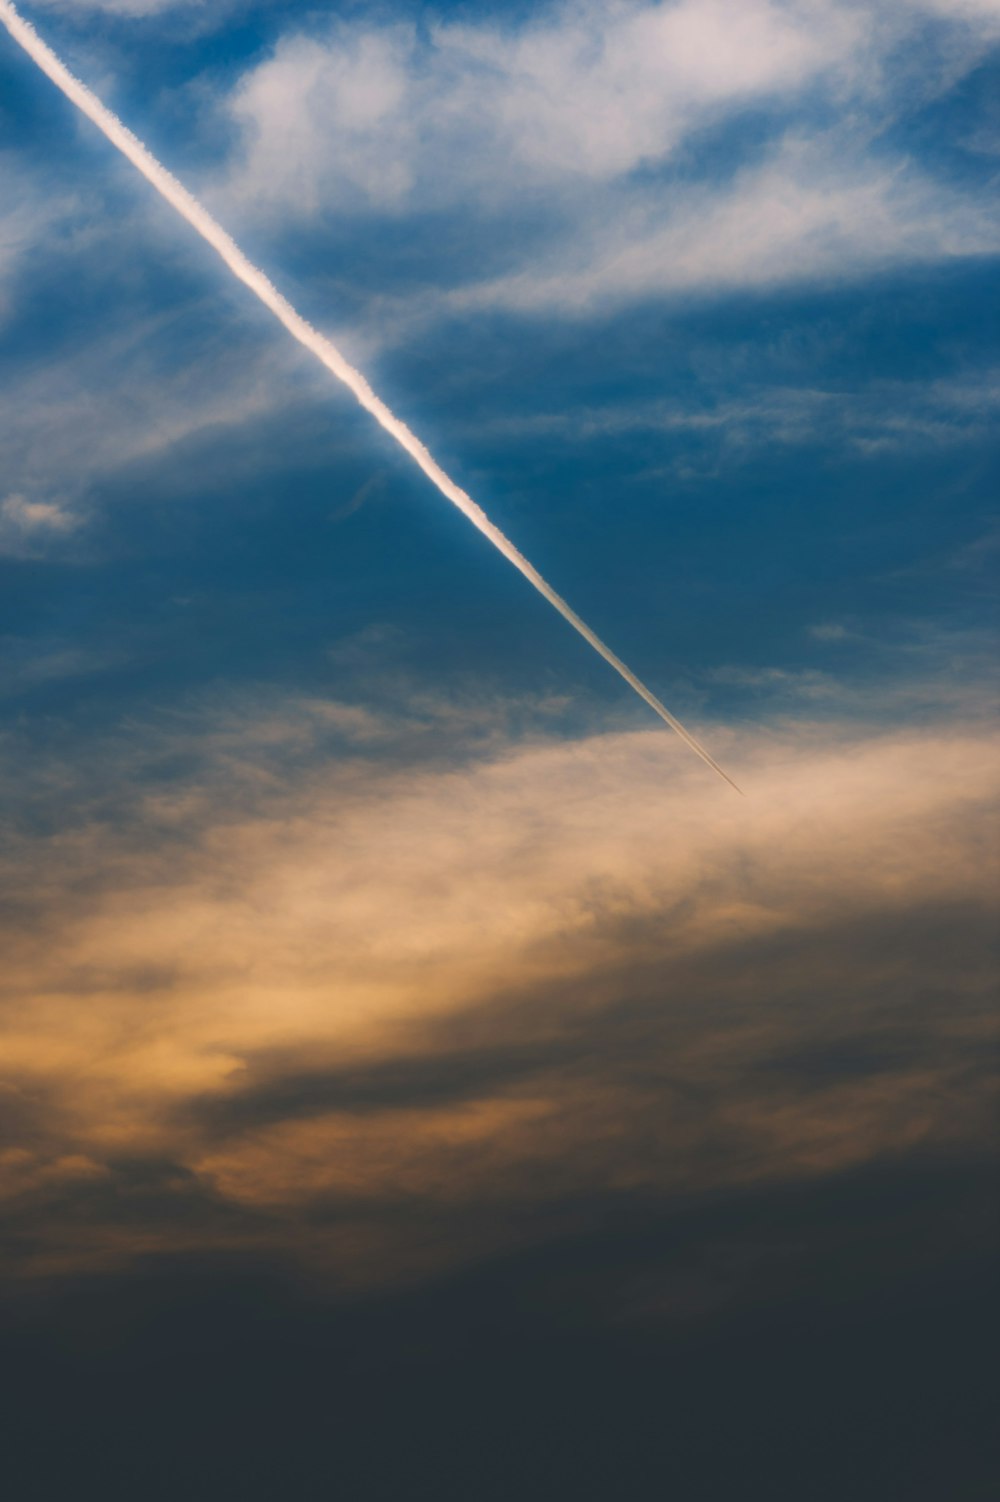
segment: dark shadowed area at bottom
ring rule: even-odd
[[[22,1291],[4,1304],[6,1496],[21,1499],[610,1498],[953,1499],[992,1496],[990,1441],[997,1325],[994,1197],[990,1164],[910,1155],[906,1160],[809,1184],[668,1204],[626,1198],[580,1207],[589,1228],[411,1289],[346,1301],[315,1290],[276,1265],[202,1257],[148,1262],[129,1274]]]

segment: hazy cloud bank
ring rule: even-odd
[[[222,781],[151,789],[129,808],[19,839],[11,845],[3,1098],[12,1124],[2,1168],[16,1233],[8,1263],[51,1270],[114,1264],[146,1251],[234,1245],[281,1248],[347,1280],[403,1276],[540,1235],[584,1197],[675,1194],[807,1178],[925,1150],[980,1153],[988,1142],[992,1084],[984,1048],[992,1027],[989,908],[994,851],[986,814],[996,790],[994,742],[980,729],[953,727],[882,735],[790,724],[726,739],[718,747],[747,781],[748,799],[728,794],[656,731],[529,745],[506,742],[464,766],[380,767],[351,757],[288,781]]]

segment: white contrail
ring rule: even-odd
[[[334,345],[303,319],[214,219],[102,102],[66,68],[9,0],[0,0],[0,18],[12,37],[67,98],[84,113],[217,253],[238,279],[245,283],[291,334],[353,392],[358,401],[397,442],[440,490],[496,547],[704,762],[739,792],[739,788],[689,732],[566,603],[468,495],[443,471],[420,440],[375,394],[362,374],[352,367]]]

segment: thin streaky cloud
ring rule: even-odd
[[[438,488],[661,718],[715,772],[739,793],[737,784],[632,671],[604,643],[548,583],[472,499],[441,468],[423,444],[374,392],[363,375],[348,363],[340,351],[301,316],[194,197],[81,81],[76,78],[7,0],[0,0],[0,17],[13,40],[195,230],[214,249],[234,275],[248,287],[294,337],[351,390],[357,400],[396,441]]]

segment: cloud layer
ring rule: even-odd
[[[213,780],[148,791],[107,825],[99,816],[44,838],[26,832],[12,853],[21,877],[10,889],[3,1026],[8,1147],[3,1157],[4,1193],[19,1233],[8,1255],[38,1270],[118,1264],[146,1251],[249,1244],[283,1250],[347,1281],[403,1277],[540,1234],[584,1195],[708,1193],[729,1186],[799,1180],[920,1150],[978,1150],[986,1138],[991,1084],[980,1053],[988,1031],[990,842],[983,816],[995,790],[995,746],[972,727],[867,737],[800,726],[734,738],[728,756],[745,775],[751,797],[736,801],[655,731],[531,745],[499,742],[487,759],[421,769],[350,757],[287,782],[268,778],[231,753],[212,752]],[[329,706],[346,748],[394,729]],[[256,729],[259,746],[303,735],[303,722],[277,717]],[[396,1234],[411,1214],[436,1228],[427,1243]],[[154,1177],[140,1205],[122,1186]]]

